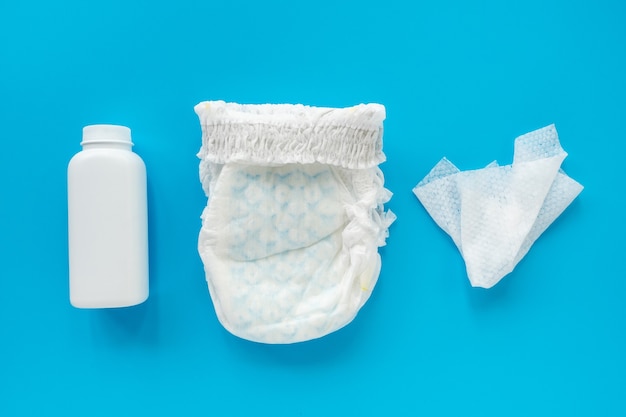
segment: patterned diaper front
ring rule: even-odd
[[[382,161],[382,123],[385,109],[379,105],[363,105],[345,109],[329,109],[290,105],[242,105],[220,102],[204,102],[196,106],[203,132],[203,145],[199,154],[201,179],[209,201],[203,213],[199,244],[199,251],[204,264],[210,292],[218,318],[225,328],[239,337],[265,343],[291,343],[317,338],[336,330],[350,322],[369,297],[379,275],[380,259],[377,248],[383,244],[394,215],[383,210],[382,204],[390,199],[390,194],[383,186],[383,176],[377,165]]]

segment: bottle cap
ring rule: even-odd
[[[119,125],[100,124],[96,125],[91,125],[83,127],[83,138],[81,145],[92,143],[121,143],[133,145],[131,138],[131,131],[128,127]]]

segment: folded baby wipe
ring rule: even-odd
[[[580,193],[583,187],[560,170],[561,163],[567,155],[560,145],[555,125],[551,125],[518,137],[515,141],[513,165],[499,166],[495,162],[482,169],[462,172],[446,159],[442,159],[414,189],[414,193],[437,224],[450,235],[465,260],[467,273],[472,286],[490,288],[508,274],[526,254],[534,242]]]
[[[203,212],[198,247],[204,266],[210,294],[219,320],[228,331],[241,338],[264,343],[293,343],[321,337],[348,324],[368,299],[377,281],[381,266],[378,247],[384,245],[388,228],[396,216],[382,208],[392,195],[383,187],[384,179],[378,165],[385,160],[382,148],[384,107],[376,103],[344,108],[323,108],[285,104],[245,105],[216,101],[199,103],[195,108],[202,127],[202,146],[198,155],[200,159],[200,178],[209,202]]]

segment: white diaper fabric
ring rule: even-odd
[[[415,194],[437,224],[450,235],[465,260],[468,276],[472,286],[490,288],[511,271],[526,254],[534,242],[580,193],[583,187],[560,170],[561,163],[567,155],[560,145],[555,125],[551,125],[518,137],[515,141],[514,160],[512,165],[498,166],[495,162],[482,169],[462,172],[446,159],[442,159],[413,190]]]
[[[199,153],[201,182],[209,200],[202,214],[202,226],[199,238],[199,252],[204,264],[209,289],[219,321],[228,331],[242,338],[263,343],[293,343],[321,337],[348,324],[367,300],[377,281],[381,265],[378,247],[384,245],[388,228],[396,217],[382,208],[392,195],[383,186],[383,176],[378,166],[383,161],[382,138],[385,111],[382,105],[370,104],[340,109],[311,107],[300,105],[244,105],[219,101],[200,102],[195,108],[202,127],[202,146]]]

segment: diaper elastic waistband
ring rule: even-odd
[[[220,101],[206,101],[194,106],[202,128],[202,146],[198,156],[213,163],[239,162],[266,165],[293,163],[321,163],[353,169],[371,168],[386,160],[382,151],[383,121],[385,117],[385,107],[379,104],[363,104],[346,108],[327,108],[288,104],[245,105]]]

